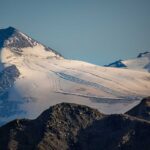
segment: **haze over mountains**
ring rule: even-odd
[[[12,27],[0,30],[0,109],[0,125],[16,118],[36,118],[39,114],[52,105],[63,102],[70,102],[87,105],[96,108],[102,112],[107,114],[116,113],[124,113],[140,102],[141,98],[149,95],[150,91],[150,73],[144,69],[149,70],[149,52],[135,59],[126,62],[123,62],[126,68],[121,68],[103,67],[81,61],[65,59],[61,54],[50,48],[49,48],[18,30]]]

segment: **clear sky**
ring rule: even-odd
[[[125,59],[135,57],[139,52],[150,51],[150,0],[0,0],[0,28],[5,28],[9,26],[15,27],[37,40],[61,53],[64,57],[71,59],[77,59],[82,60],[100,65],[107,64],[115,60],[120,59]]]

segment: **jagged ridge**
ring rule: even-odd
[[[149,136],[150,132],[150,122],[142,120],[126,115],[105,115],[101,113],[94,109],[84,106],[75,104],[63,103],[54,106],[43,112],[37,119],[33,120],[25,120],[27,119],[13,121],[4,126],[0,128],[0,149],[17,150],[21,150],[25,149],[32,150],[30,149],[47,150],[59,150],[57,149],[66,150],[100,150],[123,150],[149,150],[150,146],[149,144],[150,140]]]
[[[132,109],[127,112],[126,114],[128,114],[136,117],[150,121],[150,97],[146,97],[148,98],[144,98],[140,103],[141,104],[139,104]]]
[[[123,68],[128,67],[124,64],[123,64],[122,60],[117,60],[119,61],[116,61],[107,65],[104,66],[108,67],[112,67]]]

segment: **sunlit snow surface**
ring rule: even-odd
[[[148,55],[142,57],[129,60],[123,61],[124,64],[130,69],[138,70],[145,71],[149,71],[150,73],[150,53],[146,54]]]
[[[20,117],[33,118],[37,117],[40,113],[52,105],[62,102],[69,102],[87,105],[98,109],[102,112],[107,114],[114,113],[123,113],[130,109],[138,103],[141,97],[149,96],[150,91],[150,73],[142,71],[127,69],[112,68],[106,67],[102,67],[94,65],[81,61],[69,60],[58,57],[53,53],[45,50],[43,46],[37,43],[34,47],[23,48],[19,51],[14,50],[16,49],[4,48],[1,51],[1,61],[4,65],[2,66],[6,67],[11,65],[15,65],[18,69],[21,75],[16,80],[13,86],[8,89],[6,98],[0,100],[0,124],[2,124],[16,118]]]

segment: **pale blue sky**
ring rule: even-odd
[[[150,51],[150,0],[0,0],[0,28],[4,28],[10,26],[16,27],[25,33],[37,40],[50,47],[51,47],[59,52],[67,58],[74,59],[78,59],[93,63],[100,65],[108,64],[108,63],[121,58],[123,59],[135,57],[139,52]]]

